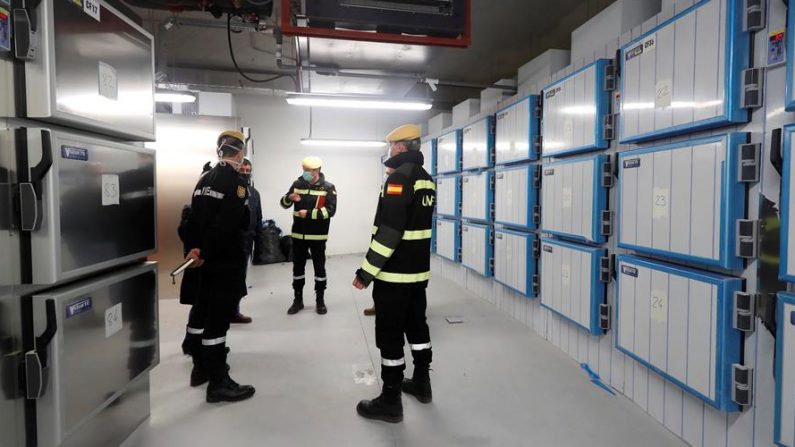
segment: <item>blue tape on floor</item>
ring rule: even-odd
[[[590,378],[592,383],[606,391],[612,395],[616,395],[615,391],[609,386],[602,381],[599,375],[592,370],[589,365],[585,363],[581,363],[580,365],[582,369],[586,371]]]

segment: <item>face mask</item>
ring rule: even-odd
[[[305,171],[302,175],[302,178],[307,182],[311,182],[314,178],[314,177],[313,173],[309,171]]]
[[[247,185],[251,186],[251,174],[240,174],[241,177]]]
[[[224,159],[219,162],[219,163],[223,165],[225,164],[230,166],[237,172],[239,172],[241,167],[242,167],[242,162],[238,162],[230,159]]]

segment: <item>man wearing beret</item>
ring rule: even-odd
[[[435,203],[435,185],[432,178],[423,168],[423,155],[420,151],[420,129],[415,125],[404,125],[392,131],[386,139],[390,146],[390,157],[386,162],[388,177],[382,188],[374,222],[371,244],[360,269],[356,271],[352,286],[361,290],[373,284],[373,298],[375,305],[375,320],[376,344],[381,353],[382,362],[381,375],[383,386],[382,394],[375,399],[360,401],[356,410],[362,417],[395,423],[403,420],[401,391],[414,396],[422,403],[430,403],[432,398],[429,370],[432,357],[430,334],[426,319],[426,289],[430,275],[430,259],[433,211]],[[404,356],[404,336],[408,340],[414,363],[413,378],[404,380],[405,361]]]
[[[293,278],[294,300],[287,313],[292,316],[304,308],[303,299],[303,288],[305,284],[305,269],[307,258],[310,253],[313,261],[316,298],[316,312],[321,315],[327,314],[327,309],[324,298],[324,293],[327,286],[327,279],[325,265],[325,252],[331,218],[336,214],[337,194],[335,186],[326,180],[325,175],[321,172],[322,162],[318,157],[307,157],[302,162],[303,173],[292,185],[289,190],[280,200],[280,205],[286,209],[293,208],[293,224],[291,233],[293,252]]]

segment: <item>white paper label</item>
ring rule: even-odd
[[[121,330],[123,326],[122,303],[119,303],[105,310],[105,333],[107,339],[112,336]]]
[[[563,285],[569,285],[570,283],[570,266],[567,264],[561,264],[561,276]]]
[[[666,78],[658,81],[656,85],[655,108],[662,109],[670,107],[672,103],[672,79]]]
[[[99,61],[99,85],[98,87],[100,95],[114,101],[118,99],[118,78],[116,69],[109,64]]]
[[[654,199],[653,197],[653,219],[665,219],[669,216],[670,201],[669,203],[670,190],[667,188],[663,188],[655,187],[653,190]]]
[[[119,205],[119,198],[120,192],[119,183],[119,179],[118,175],[102,175],[102,206],[106,206]]]
[[[100,22],[100,17],[101,5],[99,0],[83,0],[83,4],[84,12],[96,20]]]
[[[667,292],[660,290],[653,290],[652,292],[650,306],[651,306],[650,313],[651,319],[657,322],[666,323],[668,316],[668,301]]]
[[[562,208],[567,209],[571,208],[572,206],[572,188],[570,187],[563,187],[562,190]]]

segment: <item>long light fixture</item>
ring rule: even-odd
[[[292,105],[345,108],[362,109],[412,110],[421,111],[428,110],[433,106],[429,101],[400,99],[392,98],[383,98],[367,96],[294,93],[288,93],[286,99],[287,103]]]
[[[155,92],[155,101],[163,103],[194,103],[196,100],[196,96],[188,93],[176,92]]]
[[[336,139],[302,138],[300,141],[302,145],[317,147],[337,147],[360,148],[379,148],[384,147],[386,143],[384,141],[368,140],[358,140]]]

